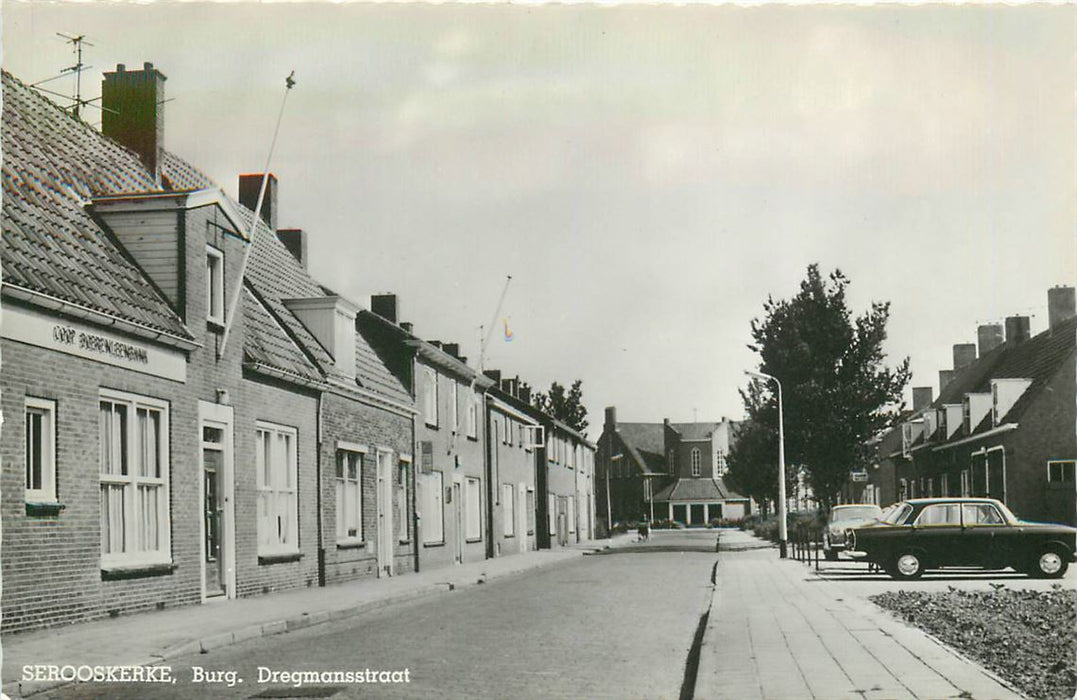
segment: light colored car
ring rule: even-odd
[[[823,536],[823,551],[825,559],[829,561],[837,561],[839,553],[847,548],[846,535],[848,529],[873,522],[882,517],[883,510],[878,506],[873,504],[846,504],[832,507]]]

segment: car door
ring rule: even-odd
[[[993,504],[985,502],[962,504],[962,539],[965,544],[969,565],[991,567],[1000,560],[1002,554],[997,545],[1001,529],[1009,527],[998,510]]]
[[[915,520],[912,537],[918,549],[923,551],[927,564],[934,566],[942,566],[960,563],[963,557],[962,534],[959,505],[950,503],[933,503],[925,506]]]

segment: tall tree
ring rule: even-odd
[[[583,435],[589,423],[586,417],[588,412],[582,403],[582,380],[576,380],[567,392],[562,384],[553,381],[548,392],[536,392],[531,403],[544,412],[563,422]]]
[[[776,301],[769,297],[764,306],[764,318],[751,321],[753,344],[748,347],[760,356],[759,371],[776,377],[782,383],[786,463],[804,469],[816,497],[829,509],[854,466],[861,465],[867,440],[895,421],[903,408],[902,393],[910,378],[908,357],[892,368],[886,366],[883,346],[889,314],[889,302],[873,302],[869,310],[854,318],[846,301],[847,277],[838,269],[824,279],[817,264],[811,264],[797,294],[792,299]],[[753,386],[742,394],[749,420],[757,422],[777,440],[776,392],[772,382],[753,381]]]

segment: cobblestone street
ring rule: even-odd
[[[334,685],[333,697],[676,698],[680,695],[686,661],[701,614],[710,599],[712,570],[716,559],[713,531],[658,533],[646,544],[625,547],[463,590],[388,607],[347,620],[170,661],[176,685],[71,685],[39,697],[188,698],[192,696],[246,698],[287,686],[257,684],[259,666],[281,671],[396,670],[409,669],[411,683],[395,685]],[[221,684],[191,686],[193,666],[222,671],[235,670],[245,682],[230,689]],[[289,695],[275,694],[264,697],[312,697],[312,686]]]

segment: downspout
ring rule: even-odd
[[[490,405],[484,392],[482,403],[483,403],[484,427],[485,434],[484,441],[486,447],[483,451],[484,470],[486,474],[487,492],[487,509],[486,528],[487,532],[486,543],[486,559],[494,559],[493,525],[494,503],[493,497],[495,492],[493,481],[493,464],[492,451],[497,447],[490,438],[491,432],[491,414]]]
[[[318,586],[323,588],[326,584],[326,574],[325,567],[326,552],[324,540],[324,512],[322,506],[323,472],[323,449],[324,445],[323,432],[323,408],[325,392],[319,390],[317,402],[316,425],[316,482],[317,536],[318,547],[317,560]]]

